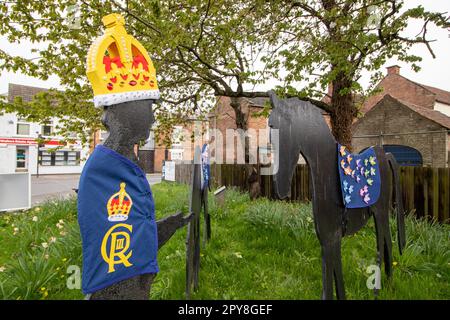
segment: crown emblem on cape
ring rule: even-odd
[[[108,220],[112,222],[123,221],[127,220],[130,211],[133,203],[131,197],[127,194],[125,189],[126,185],[124,182],[120,183],[120,191],[111,196],[107,204],[108,216]]]
[[[87,56],[87,76],[92,86],[94,94],[94,103],[96,107],[101,106],[107,106],[128,101],[151,99],[157,100],[160,96],[157,84],[155,68],[145,48],[132,36],[127,33],[124,26],[125,22],[124,18],[119,14],[111,14],[102,18],[102,22],[106,28],[103,35],[97,38],[90,46]]]

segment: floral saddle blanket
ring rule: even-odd
[[[376,158],[375,151],[372,147],[359,154],[353,154],[347,151],[345,147],[338,144],[338,166],[343,202],[346,208],[362,208],[370,206],[376,203],[380,194],[381,181],[379,171],[378,159]]]

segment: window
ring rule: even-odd
[[[39,164],[43,166],[49,166],[54,165],[54,159],[52,165],[52,154],[54,154],[49,152],[43,151],[39,151],[39,160],[40,158]]]
[[[46,123],[41,126],[41,134],[44,136],[51,136],[53,133],[53,126],[51,120],[50,122]]]
[[[40,165],[45,166],[76,166],[80,165],[80,151],[57,151],[53,152],[45,151],[39,151]]]
[[[181,150],[175,150],[173,149],[170,151],[171,155],[171,160],[176,161],[178,160],[179,161],[183,160],[183,152],[182,148]]]
[[[67,160],[65,160],[65,152],[63,151],[56,151],[55,153],[54,151],[55,161],[55,166],[62,166],[67,165]]]
[[[17,129],[16,134],[19,135],[24,135],[29,136],[30,134],[30,124],[25,122],[27,121],[23,119],[18,118],[20,119],[17,120]]]
[[[76,166],[80,164],[80,152],[72,151],[68,151],[67,154],[67,165],[72,166]]]

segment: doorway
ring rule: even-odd
[[[27,172],[28,170],[28,162],[29,152],[28,147],[22,146],[17,146],[16,149],[16,172]]]
[[[138,163],[145,173],[154,173],[154,165],[155,151],[153,150],[139,150],[138,153]]]

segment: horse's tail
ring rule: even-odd
[[[393,175],[394,195],[395,206],[397,221],[398,240],[400,253],[401,255],[406,244],[405,221],[405,213],[402,196],[402,189],[399,178],[399,167],[394,157],[391,153],[386,153],[386,157],[388,161]]]

